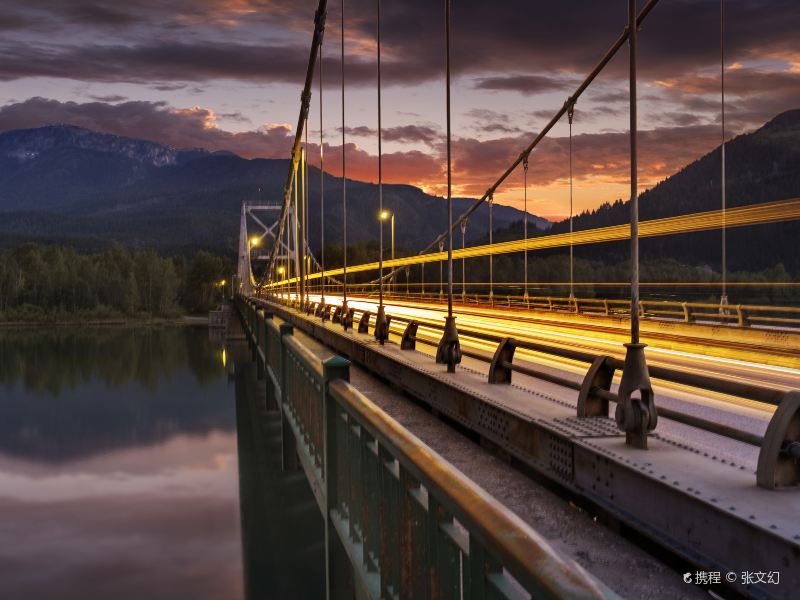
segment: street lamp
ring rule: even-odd
[[[379,227],[379,305],[375,323],[374,336],[382,346],[388,338],[389,328],[389,324],[385,312],[383,301],[384,282],[383,277],[383,225],[385,221],[391,219],[392,227],[392,258],[394,258],[394,215],[386,210],[380,210],[378,215]]]
[[[386,210],[380,211],[379,217],[382,222],[390,220],[391,226],[391,259],[394,260],[395,256],[395,214],[390,212]],[[391,278],[392,284],[391,289],[394,293],[394,274]],[[381,256],[382,254],[382,234],[381,236]],[[381,234],[382,232],[382,224],[381,226]]]
[[[251,248],[259,245],[260,241],[260,237],[254,236],[249,240],[249,244]]]
[[[281,266],[280,265],[277,269],[277,271],[278,275],[283,276],[286,270],[285,267]]]

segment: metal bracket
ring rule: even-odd
[[[351,307],[346,307],[346,310],[342,311],[341,320],[344,330],[352,329],[354,319],[354,315],[355,309]]]
[[[386,315],[384,306],[380,303],[376,317],[374,332],[374,338],[383,346],[389,335],[389,320]]]
[[[578,418],[603,416],[608,417],[609,413],[609,399],[601,398],[596,395],[597,389],[609,392],[615,371],[608,356],[597,356],[594,360],[583,380],[578,399],[577,408],[577,414]]]
[[[618,392],[619,401],[616,408],[615,419],[619,428],[626,432],[626,444],[641,449],[647,449],[647,433],[655,428],[657,421],[657,414],[652,387],[650,383],[649,373],[644,352],[645,344],[637,343],[624,344],[627,350],[621,381]]]
[[[785,393],[767,428],[759,455],[756,474],[758,486],[770,489],[800,488],[800,392],[794,391]]]
[[[514,341],[510,338],[506,337],[501,340],[495,352],[490,365],[488,379],[488,383],[501,383],[510,384],[512,379],[512,371],[511,366],[516,348]]]
[[[369,311],[363,311],[360,319],[358,325],[358,330],[357,328],[358,333],[364,334],[369,332],[369,321],[371,314]]]
[[[418,323],[415,321],[410,321],[407,325],[402,336],[400,346],[402,350],[415,350],[416,346],[416,335],[418,327]]]
[[[436,360],[436,364],[446,364],[448,373],[454,373],[456,365],[460,363],[462,356],[459,338],[454,316],[448,316],[446,319],[445,328],[437,349]]]

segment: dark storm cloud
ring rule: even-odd
[[[540,75],[512,75],[510,76],[502,76],[483,78],[476,80],[475,88],[479,89],[501,91],[515,91],[527,94],[535,94],[552,91],[565,90],[576,86],[577,84],[568,80],[552,77]]]
[[[54,48],[20,44],[5,44],[0,47],[0,79],[10,80],[22,77],[39,76],[106,82],[201,81],[221,78],[302,83],[307,59],[302,57],[297,49],[272,46],[265,47],[249,46],[233,43],[210,45],[157,40],[150,43],[133,46],[117,45],[91,45]]]
[[[422,125],[404,125],[385,128],[382,131],[382,138],[384,141],[418,143],[424,143],[429,144],[437,142],[441,140],[442,134],[434,127]],[[349,127],[346,128],[348,135],[365,138],[377,137],[377,129],[361,125],[363,126]],[[341,133],[341,128],[336,129]]]
[[[2,78],[42,75],[101,81],[142,81],[150,78],[194,81],[224,77],[295,82],[301,79],[305,69],[314,3],[279,0],[210,0],[159,2],[152,0],[134,0],[122,6],[112,1],[70,2],[34,0],[9,16],[21,29],[36,14],[39,22],[76,22],[88,30],[109,26],[133,31],[117,44],[58,45],[50,39],[9,44],[2,50]],[[624,2],[586,0],[569,4],[515,0],[504,3],[501,11],[496,4],[472,0],[453,5],[453,68],[460,74],[517,73],[519,78],[496,75],[481,78],[478,85],[487,89],[518,89],[525,91],[549,85],[551,89],[562,89],[564,81],[541,73],[586,73],[622,31],[626,18]],[[642,27],[640,68],[643,77],[657,78],[714,64],[718,59],[718,1],[675,0],[658,4]],[[443,75],[443,12],[427,0],[410,0],[400,3],[384,3],[383,34],[386,84],[423,82]],[[800,24],[800,5],[794,0],[774,0],[767,9],[757,0],[730,0],[726,3],[729,62],[768,55],[778,56],[797,51],[796,34]],[[351,0],[346,3],[348,39],[348,79],[355,85],[374,80],[375,1]],[[294,33],[293,41],[280,45],[268,44],[269,32],[246,27],[256,21]],[[195,40],[167,39],[158,35],[166,27],[182,28],[195,26]],[[326,40],[338,39],[339,3],[330,3]],[[624,77],[624,59],[609,65],[609,77]],[[328,50],[326,55],[334,71],[338,62]]]

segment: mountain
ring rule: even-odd
[[[726,203],[729,208],[791,198],[800,197],[800,108],[781,113],[756,131],[738,136],[726,143]],[[640,219],[645,220],[719,209],[721,205],[721,153],[718,147],[640,195],[639,202]],[[728,229],[727,233],[728,267],[731,271],[761,271],[782,264],[791,273],[800,274],[800,221]],[[642,260],[674,259],[684,264],[696,265],[719,272],[721,260],[721,234],[718,230],[709,232],[641,239],[640,243]],[[573,221],[575,231],[629,223],[629,201],[618,200],[576,216]],[[622,262],[628,259],[628,242],[575,248],[576,255],[594,259],[601,259],[607,264]],[[498,239],[515,239],[521,236],[521,223],[516,223],[497,235]],[[563,233],[569,230],[568,220],[553,224],[548,233]],[[564,252],[559,250],[544,255]]]
[[[231,254],[237,250],[241,202],[280,203],[289,160],[244,159],[229,152],[210,152],[201,149],[179,150],[148,141],[125,138],[62,124],[33,129],[8,131],[0,134],[0,236],[6,245],[31,240],[71,243],[90,248],[104,246],[112,239],[134,247],[152,247],[167,252],[190,252],[200,247]],[[445,202],[409,185],[384,185],[384,205],[396,214],[397,246],[418,251],[444,230],[446,222]],[[347,180],[348,242],[354,244],[377,238],[377,185]],[[325,174],[325,244],[337,244],[342,237],[342,179]],[[315,167],[309,167],[309,232],[312,248],[319,245],[320,172]],[[488,227],[488,209],[483,205],[471,219],[467,232],[468,244],[485,234]],[[496,204],[493,217],[495,228],[502,228],[521,218],[522,211]],[[457,215],[474,201],[460,198],[453,203]],[[546,220],[531,215],[532,224],[544,229],[550,225]]]

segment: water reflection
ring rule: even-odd
[[[204,434],[215,430],[232,431],[235,427],[234,412],[229,404],[219,400],[226,392],[225,371],[219,356],[221,349],[210,342],[204,328],[165,328],[26,330],[0,331],[0,385],[4,386],[0,408],[0,450],[9,454],[57,462],[77,459],[117,448],[161,442],[178,433]]]
[[[164,329],[33,330],[0,332],[0,541],[0,598],[92,598],[139,599],[240,599],[243,595],[234,394],[219,357],[220,348],[209,342],[206,330],[168,327]]]

